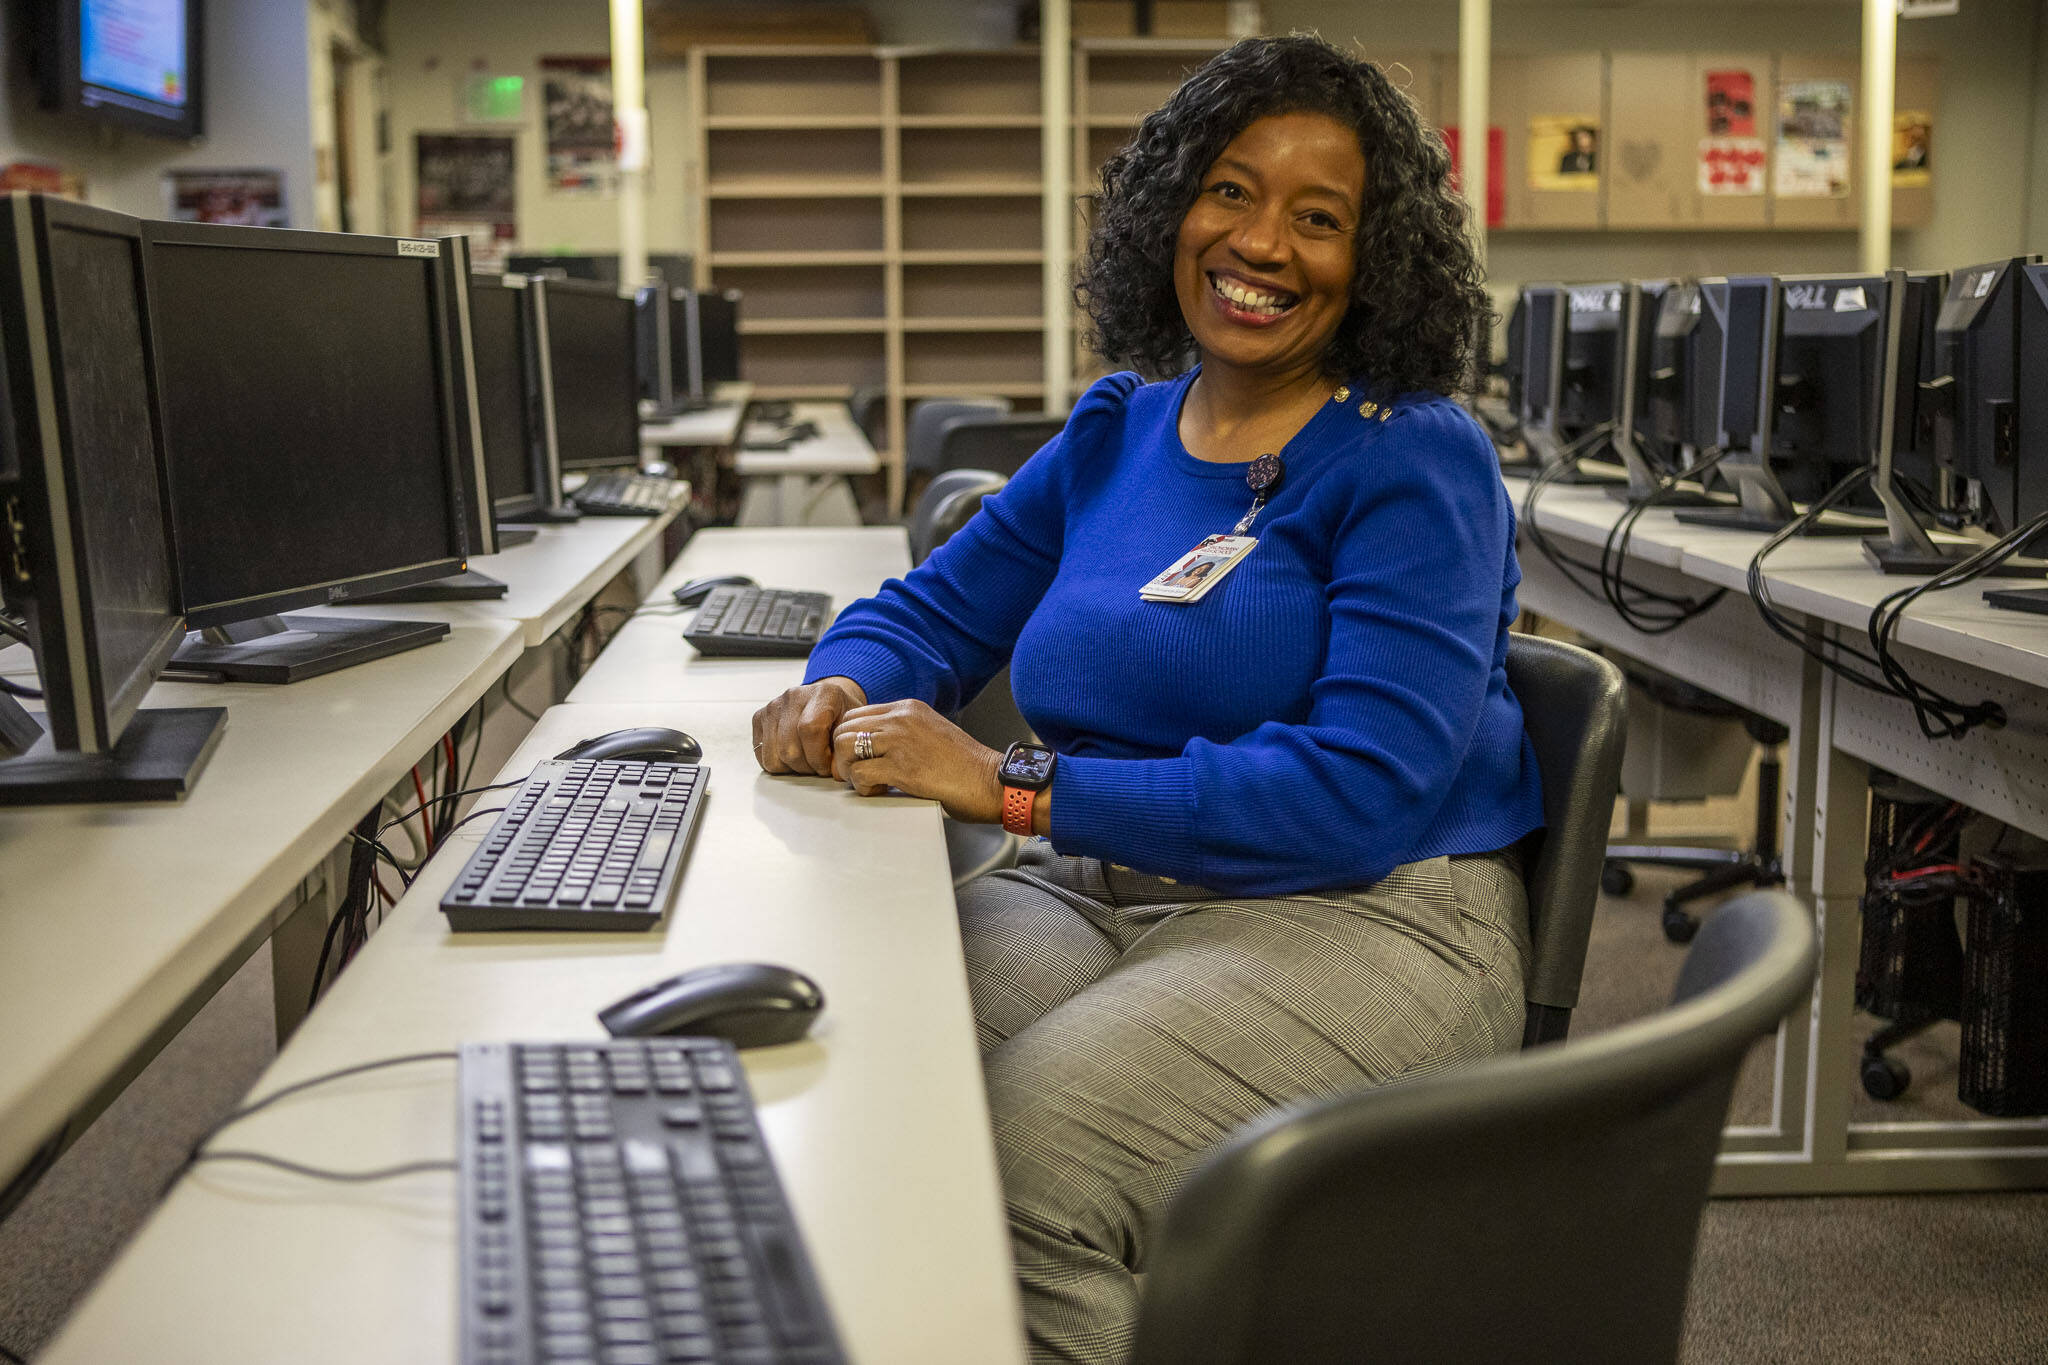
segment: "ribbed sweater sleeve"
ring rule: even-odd
[[[1122,416],[1124,401],[1138,380],[1123,373],[1096,382],[1077,404],[1065,429],[1027,463],[968,523],[904,578],[888,580],[875,596],[850,605],[811,653],[804,681],[844,675],[860,684],[871,703],[914,697],[949,715],[970,700],[1006,662],[1022,628],[1058,571],[1076,466],[1094,443],[1105,438]]]
[[[1475,425],[1447,403],[1403,406],[1356,458],[1356,476],[1328,480],[1331,559],[1327,656],[1305,723],[1264,723],[1223,744],[1196,736],[1175,758],[1062,757],[1052,789],[1051,838],[1060,852],[1093,856],[1222,891],[1267,893],[1373,883],[1412,854],[1460,773],[1487,700],[1502,601],[1502,568],[1512,536],[1512,513],[1502,493],[1494,455]]]

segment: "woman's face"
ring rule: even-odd
[[[1356,132],[1324,114],[1297,112],[1269,116],[1253,122],[1232,140],[1203,175],[1196,200],[1183,219],[1177,239],[1174,270],[1177,299],[1205,364],[1277,372],[1316,367],[1347,312],[1354,273],[1354,243],[1362,214],[1365,168]]]

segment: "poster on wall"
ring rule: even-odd
[[[257,169],[183,170],[168,171],[163,175],[168,218],[175,220],[271,227],[289,227],[284,197],[282,171]]]
[[[1894,188],[1925,188],[1931,184],[1931,113],[1923,110],[1901,110],[1894,113],[1892,148],[1892,184]]]
[[[65,167],[44,162],[15,161],[0,164],[0,193],[15,191],[32,191],[80,201],[86,199],[86,184],[82,175]]]
[[[1707,133],[1710,138],[1753,138],[1757,134],[1754,101],[1754,82],[1751,72],[1744,70],[1718,70],[1705,73]]]
[[[1754,137],[1710,137],[1700,140],[1698,156],[1698,190],[1703,195],[1728,196],[1760,195],[1765,192],[1767,153],[1764,141]]]
[[[1849,194],[1850,172],[1848,129],[1851,107],[1851,88],[1847,81],[1828,79],[1785,81],[1779,91],[1774,193],[1782,198],[1844,198]]]
[[[619,175],[615,137],[610,63],[607,57],[554,57],[541,59],[546,157],[546,182],[550,193],[588,197],[611,197],[617,194]]]
[[[500,268],[516,239],[516,185],[515,138],[509,135],[439,134],[416,134],[416,231],[423,236],[468,236],[474,265]]]
[[[1487,167],[1486,224],[1489,228],[1500,227],[1504,220],[1505,186],[1504,157],[1504,128],[1490,125],[1487,140]],[[1462,166],[1460,132],[1455,124],[1441,129],[1451,158],[1454,184],[1459,184],[1459,171]]]
[[[1599,184],[1599,120],[1595,115],[1533,115],[1529,121],[1528,160],[1528,181],[1530,189],[1544,191],[1597,191]]]

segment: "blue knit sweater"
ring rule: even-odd
[[[923,565],[846,610],[811,655],[806,679],[848,675],[876,702],[915,697],[950,713],[1009,660],[1018,709],[1060,757],[1052,789],[1053,847],[1230,893],[1267,895],[1370,884],[1404,861],[1501,849],[1542,824],[1539,775],[1503,666],[1518,581],[1513,514],[1489,440],[1453,402],[1423,393],[1363,415],[1358,394],[1325,404],[1283,450],[1286,480],[1253,526],[1259,545],[1197,604],[1143,602],[1138,589],[1206,535],[1228,532],[1251,504],[1242,465],[1198,461],[1178,439],[1178,416],[1193,374],[1149,386],[1124,373],[1094,384],[1058,436]]]

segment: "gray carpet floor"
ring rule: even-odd
[[[2048,1193],[1714,1201],[1705,1214],[1688,1312],[1685,1365],[2035,1365],[2048,1361]],[[267,950],[261,952],[82,1138],[0,1230],[0,1346],[28,1358],[42,1346],[143,1220],[188,1145],[251,1084],[273,1051]],[[1584,1036],[1656,1010],[1667,1000],[1683,951],[1663,940],[1657,910],[1663,892],[1682,875],[1644,871],[1631,897],[1602,901],[1573,1035]],[[1900,1051],[1915,1075],[1907,1095],[1891,1105],[1860,1102],[1857,1117],[1930,1118],[1966,1114],[1955,1101],[1953,1029],[1917,1040]],[[1733,1107],[1736,1120],[1768,1116],[1768,1059],[1759,1057],[1746,1070]]]

